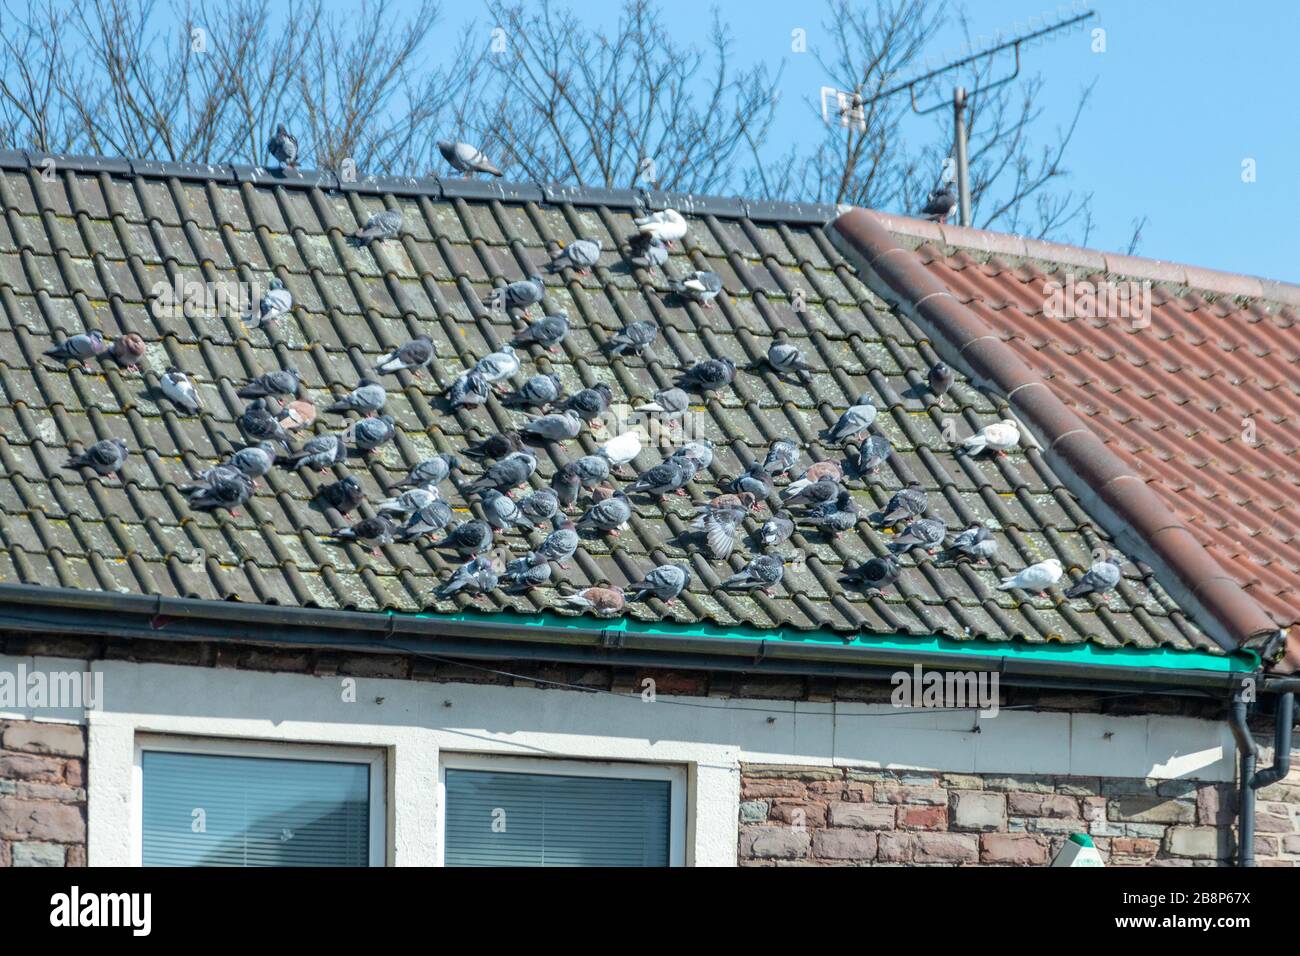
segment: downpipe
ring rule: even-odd
[[[1286,776],[1290,768],[1290,755],[1294,709],[1294,689],[1286,689],[1277,697],[1274,732],[1274,760],[1272,766],[1256,771],[1259,749],[1247,724],[1249,703],[1244,688],[1234,695],[1231,707],[1230,726],[1239,754],[1238,809],[1238,844],[1237,867],[1255,867],[1255,791],[1272,784]]]

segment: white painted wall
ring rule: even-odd
[[[105,707],[88,713],[0,712],[0,717],[86,721],[89,725],[89,862],[93,865],[132,865],[138,857],[138,794],[133,771],[136,734],[174,734],[381,748],[389,760],[390,864],[431,866],[440,856],[436,798],[440,752],[667,763],[685,767],[688,779],[687,862],[696,865],[733,865],[736,851],[740,762],[877,767],[988,773],[1038,773],[1231,781],[1233,777],[1233,743],[1224,723],[1180,717],[1129,717],[1013,711],[982,719],[972,713],[903,712],[886,705],[658,697],[655,702],[600,693],[379,679],[357,679],[356,703],[342,701],[341,678],[107,661],[92,665],[104,675]],[[75,669],[82,662],[0,657],[0,669]]]

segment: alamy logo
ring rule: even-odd
[[[73,885],[69,893],[58,893],[51,897],[50,925],[56,927],[130,927],[135,936],[148,936],[151,931],[151,893],[81,893],[78,886]]]
[[[0,709],[77,709],[100,710],[103,705],[103,672],[98,672],[29,670],[21,663],[15,671],[0,670]]]
[[[893,706],[901,708],[938,709],[963,709],[978,707],[980,716],[995,717],[999,708],[999,675],[995,672],[924,671],[918,663],[911,671],[898,671],[891,676],[891,683],[895,686],[890,698]]]
[[[1088,280],[1076,281],[1074,273],[1067,273],[1064,283],[1048,279],[1043,288],[1045,315],[1049,318],[1071,319],[1075,318],[1088,319],[1102,318],[1131,321],[1133,329],[1149,328],[1151,321],[1151,284],[1150,280],[1117,282],[1108,280],[1099,282]]]

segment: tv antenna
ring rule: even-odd
[[[951,62],[878,93],[868,99],[853,96],[854,110],[863,110],[866,105],[905,91],[909,93],[913,111],[919,115],[926,115],[947,107],[948,103],[943,101],[922,109],[917,100],[918,89],[936,78],[974,63],[991,58],[1009,49],[1014,51],[1015,67],[1010,74],[971,90],[959,86],[955,87],[951,105],[954,116],[954,145],[960,226],[969,226],[971,222],[969,173],[967,151],[966,111],[972,98],[1013,81],[1020,73],[1022,46],[1072,28],[1095,15],[1095,11],[1087,10],[1071,16],[1063,16],[1053,22],[1046,22],[1046,17],[1030,17],[1028,29],[1005,40],[998,34],[993,45]],[[1044,26],[1036,27],[1034,21],[1044,21]]]

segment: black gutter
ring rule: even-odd
[[[652,635],[601,628],[584,631],[550,626],[521,626],[493,621],[457,621],[403,614],[314,609],[5,584],[0,584],[0,628],[23,632],[69,634],[161,641],[174,640],[492,660],[510,659],[853,678],[885,677],[917,664],[934,670],[996,672],[1007,685],[1063,690],[1148,693],[1218,697],[1240,685],[1241,674],[1114,665],[1091,665],[910,651],[866,646],[726,641],[714,638]]]
[[[1277,700],[1277,707],[1274,717],[1274,761],[1272,766],[1256,771],[1256,765],[1259,749],[1249,729],[1247,721],[1249,702],[1243,692],[1237,692],[1232,701],[1230,725],[1239,753],[1238,808],[1238,843],[1237,866],[1252,868],[1255,864],[1254,840],[1255,836],[1255,791],[1272,784],[1289,774],[1295,687],[1282,691]],[[1299,683],[1293,680],[1275,682],[1284,685]]]
[[[522,183],[429,176],[362,176],[347,178],[333,170],[284,169],[226,163],[209,164],[86,156],[64,156],[17,150],[0,150],[0,169],[42,172],[52,160],[56,172],[62,171],[236,184],[245,182],[264,187],[278,187],[399,196],[425,196],[435,199],[497,200],[653,211],[671,207],[687,215],[711,215],[726,219],[747,218],[754,221],[823,225],[839,214],[834,204],[758,200],[686,193],[534,183]]]

